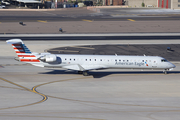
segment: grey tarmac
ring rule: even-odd
[[[91,76],[85,77],[73,71],[69,71],[58,69],[41,68],[29,65],[12,65],[17,63],[11,58],[6,58],[5,60],[11,62],[11,66],[5,66],[0,69],[0,95],[1,97],[0,102],[4,103],[0,105],[0,119],[12,119],[16,120],[23,119],[29,120],[33,118],[38,120],[42,119],[53,120],[57,119],[64,120],[82,119],[103,120],[121,119],[148,120],[154,119],[175,120],[179,119],[180,106],[179,99],[180,101],[179,86],[180,84],[179,79],[180,75],[178,71],[180,70],[180,65],[173,71],[166,75],[159,71],[150,72],[142,71],[116,70],[94,71],[90,72]],[[0,59],[5,62],[4,59]]]
[[[104,9],[100,9],[100,12],[91,11],[84,8],[78,8],[76,9],[71,9],[45,10],[35,10],[37,11],[31,10],[8,10],[10,9],[4,10],[4,9],[0,11],[0,34],[29,34],[33,33],[35,34],[42,33],[46,34],[50,33],[61,34],[59,31],[59,28],[62,28],[65,34],[68,33],[74,34],[81,33],[124,33],[126,32],[131,33],[142,32],[140,33],[157,32],[165,32],[169,33],[180,32],[180,22],[179,24],[180,17],[179,10],[161,9],[151,8],[147,9],[139,8],[141,9],[135,8],[126,8]],[[23,22],[23,25],[20,25],[19,22]]]
[[[64,120],[84,119],[97,120],[127,119],[140,120],[153,120],[151,119],[175,120],[179,119],[180,106],[179,99],[180,101],[179,87],[180,83],[179,79],[180,75],[180,64],[178,63],[174,64],[177,66],[173,71],[169,71],[167,75],[164,75],[162,71],[152,71],[130,70],[113,69],[109,70],[91,71],[89,76],[85,77],[81,75],[77,74],[77,72],[73,71],[59,69],[41,68],[18,62],[13,59],[16,56],[11,46],[6,44],[4,41],[0,41],[0,50],[2,51],[6,50],[3,54],[1,51],[0,58],[1,62],[0,67],[0,95],[1,97],[0,102],[4,104],[0,104],[0,119],[11,119],[15,120],[24,119],[29,120],[34,119],[39,120],[43,119],[48,120],[53,120],[57,119]],[[49,48],[64,46],[75,46],[80,43],[82,45],[89,45],[92,41],[74,41],[69,44],[68,41],[25,41],[25,43],[33,52],[41,52]],[[131,42],[142,43],[151,43],[152,41],[129,41]],[[177,40],[165,41],[165,43],[176,43]],[[161,44],[163,41],[153,41],[154,44]],[[102,44],[102,41],[97,41],[93,44]],[[106,40],[103,44],[109,43]],[[112,41],[115,43],[119,41]],[[124,44],[128,41],[124,41]]]

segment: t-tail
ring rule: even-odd
[[[13,39],[5,41],[8,43],[6,44],[12,44],[12,46],[16,53],[18,57],[18,59],[16,58],[14,59],[22,62],[35,63],[40,62],[37,58],[35,54],[31,53],[31,52],[26,46],[21,39]]]

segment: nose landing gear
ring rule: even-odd
[[[166,72],[170,69],[164,69],[163,73],[166,75],[169,74]]]

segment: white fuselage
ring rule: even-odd
[[[56,55],[58,59],[54,62],[43,62],[37,63],[38,65],[36,66],[40,66],[41,63],[41,67],[59,67],[76,70],[80,70],[79,66],[78,65],[82,66],[85,70],[98,69],[114,68],[129,69],[170,69],[176,67],[171,63],[169,62],[165,59],[161,57],[155,56],[135,56],[117,55],[80,55],[54,54]]]

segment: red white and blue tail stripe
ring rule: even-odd
[[[6,44],[12,44],[13,48],[14,49],[16,53],[19,58],[20,61],[25,62],[40,62],[35,55],[34,56],[31,52],[25,45],[21,39],[13,39],[5,41],[8,43]]]

